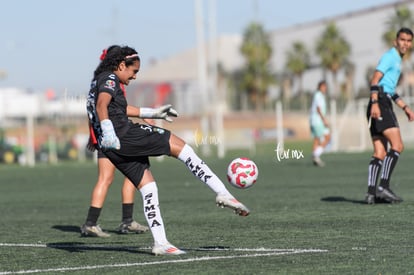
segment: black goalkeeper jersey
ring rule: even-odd
[[[127,115],[127,102],[120,84],[118,77],[113,72],[104,72],[100,74],[92,81],[87,100],[87,109],[88,117],[97,138],[99,146],[102,135],[102,132],[99,119],[96,110],[96,106],[98,95],[103,92],[108,93],[113,97],[108,106],[108,112],[109,118],[112,122],[116,133],[118,137],[122,137],[128,130],[130,126],[130,122]]]

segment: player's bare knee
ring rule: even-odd
[[[373,156],[374,157],[378,159],[383,160],[385,158],[386,154],[385,153],[381,154],[378,154],[374,153]]]
[[[383,160],[385,157],[387,153],[386,149],[383,147],[379,146],[374,148],[373,157]]]
[[[404,146],[402,143],[401,145],[395,146],[391,148],[393,150],[401,154],[404,150]]]
[[[391,148],[392,150],[400,153],[403,152],[404,148],[404,144],[401,142],[393,142],[395,143],[391,143]]]

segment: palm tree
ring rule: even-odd
[[[320,57],[321,61],[321,66],[331,72],[333,78],[334,86],[334,92],[333,97],[337,97],[339,89],[337,78],[337,74],[339,70],[343,67],[349,56],[351,51],[351,47],[350,45],[335,24],[336,23],[329,23],[326,28],[321,35],[316,44],[316,54]]]
[[[414,18],[412,13],[410,9],[405,6],[400,6],[395,9],[395,14],[389,18],[387,22],[386,21],[387,26],[387,30],[383,34],[382,38],[387,47],[392,47],[394,42],[396,38],[396,34],[399,29],[403,27],[407,27],[413,29],[414,25]],[[411,69],[406,66],[409,64],[404,64],[402,68],[402,74],[408,74]],[[410,60],[413,49],[411,51],[404,55],[404,60]]]
[[[387,47],[392,47],[398,30],[403,27],[413,28],[414,26],[414,20],[413,15],[410,9],[409,10],[406,6],[403,6],[396,8],[395,13],[394,15],[390,17],[388,21],[386,22],[387,26],[387,31],[383,34],[382,38]]]
[[[345,83],[344,96],[347,100],[354,99],[355,95],[354,96],[353,82],[355,74],[355,64],[348,60],[346,60],[344,64],[345,78]]]
[[[245,57],[246,63],[242,75],[242,80],[241,87],[247,92],[250,102],[255,108],[256,110],[264,108],[266,99],[268,87],[276,81],[270,71],[270,60],[272,53],[272,48],[268,36],[265,32],[261,24],[254,22],[247,27],[244,33],[241,48],[241,54]]]
[[[294,41],[291,49],[287,53],[287,59],[285,67],[286,67],[288,72],[298,79],[299,85],[298,93],[302,104],[302,108],[306,108],[306,103],[305,98],[303,92],[303,81],[302,77],[304,72],[310,67],[310,54],[304,43],[298,41]]]

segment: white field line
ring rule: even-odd
[[[184,259],[180,259],[160,261],[143,262],[133,263],[98,265],[74,267],[61,267],[46,269],[38,269],[14,271],[0,271],[0,275],[13,274],[26,274],[33,273],[56,272],[76,271],[85,270],[92,270],[106,268],[129,267],[156,265],[167,264],[182,263],[195,262],[208,261],[228,259],[243,258],[266,257],[270,256],[285,255],[307,253],[319,253],[328,252],[328,250],[318,249],[279,249],[257,248],[250,249],[248,248],[238,248],[234,249],[226,248],[204,248],[199,249],[190,249],[188,250],[205,251],[232,251],[255,252],[261,252],[259,253],[238,255],[218,256],[210,256],[196,257]],[[0,243],[0,247],[37,247],[41,248],[52,247],[100,247],[100,248],[104,247],[117,248],[113,246],[91,245],[58,245],[36,244],[14,244]],[[150,249],[149,247],[144,249]]]
[[[50,243],[52,244],[36,243],[0,243],[0,247],[21,247],[44,248],[102,248],[115,249],[119,248],[126,249],[132,249],[151,250],[153,247],[128,246],[121,246],[102,244],[76,244],[78,243],[70,244],[56,244]],[[284,252],[288,251],[293,252],[299,250],[292,248],[277,249],[269,248],[238,248],[216,247],[201,247],[199,248],[187,248],[188,250],[201,251],[236,251],[259,252]],[[186,250],[186,248],[180,247],[181,249]],[[309,250],[319,250],[317,249],[306,249]],[[319,252],[328,252],[323,250]]]

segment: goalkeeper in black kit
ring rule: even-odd
[[[172,245],[167,239],[159,205],[157,184],[150,170],[149,156],[155,156],[166,155],[174,157],[183,162],[194,175],[216,193],[216,202],[218,206],[231,208],[237,214],[241,216],[247,216],[250,212],[248,208],[236,199],[227,189],[223,183],[213,172],[204,161],[200,159],[190,146],[181,139],[166,129],[146,124],[132,123],[127,116],[145,118],[165,118],[169,116],[177,116],[177,112],[170,107],[159,109],[134,107],[128,104],[121,88],[120,84],[128,85],[130,81],[135,79],[140,67],[140,58],[135,50],[127,46],[109,52],[95,70],[87,102],[88,117],[97,138],[98,144],[107,158],[138,188],[142,196],[145,216],[154,240],[152,251],[154,255],[177,255],[184,254],[184,251]]]

